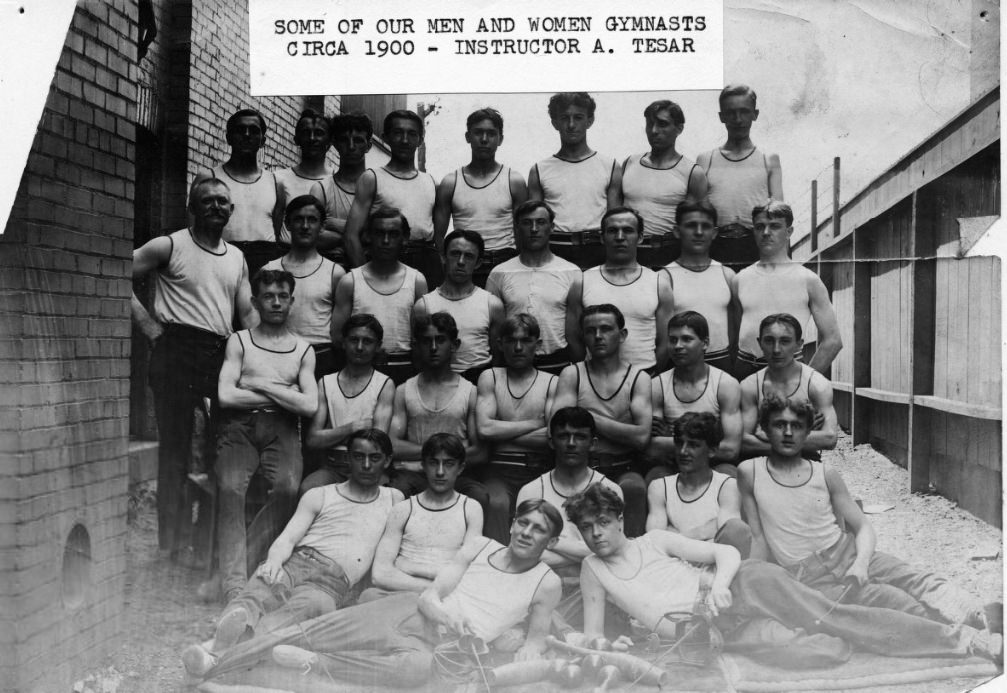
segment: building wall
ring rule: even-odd
[[[125,551],[130,330],[129,308],[134,188],[135,4],[126,0],[81,3],[76,9],[5,233],[0,239],[0,383],[3,393],[0,420],[0,689],[23,691],[70,690],[74,675],[90,666],[114,645],[122,614],[125,585]]]

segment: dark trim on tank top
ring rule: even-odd
[[[235,183],[243,185],[253,185],[259,182],[266,172],[264,169],[260,171],[259,176],[255,180],[247,182],[236,179],[226,170],[226,162],[220,165],[220,170],[228,178]]]
[[[679,262],[678,258],[671,263],[682,269],[698,275],[707,272],[711,267],[715,267],[714,262],[717,262],[711,258],[709,263],[702,269],[697,269],[683,265]],[[669,266],[664,268],[664,269],[669,270],[669,275],[671,274]]]
[[[360,270],[359,275],[366,285],[375,293],[382,296],[391,296],[397,294],[405,285],[406,281],[409,276],[409,267],[399,261],[399,264],[405,268],[403,272],[403,279],[399,286],[395,289],[387,293],[385,293],[375,288],[368,280],[363,271],[363,266],[353,269]]]
[[[774,477],[769,466],[769,461],[768,457],[763,458],[766,472],[770,479],[779,486],[786,488],[800,488],[809,484],[815,476],[815,464],[810,460],[803,459],[801,460],[809,463],[811,473],[808,478],[802,483],[794,485],[783,484]]]
[[[416,396],[420,404],[427,412],[438,413],[445,411],[459,394],[460,389],[463,387],[463,383],[468,383],[469,381],[462,377],[456,372],[451,373],[457,377],[454,393],[445,405],[439,409],[435,409],[427,406],[420,391],[418,384],[419,373],[408,381],[414,381],[414,387],[416,392]]]
[[[674,374],[675,368],[671,369],[671,374],[672,394],[680,404],[691,404],[696,402],[703,398],[709,388],[712,373],[710,365],[705,363],[703,364],[706,368],[706,381],[703,390],[695,399],[688,401],[682,400],[678,395],[675,389],[675,381]]]
[[[297,345],[296,340],[292,347],[288,350],[284,351],[275,350],[260,346],[255,342],[251,330],[247,330],[251,344],[258,349],[272,353],[281,354],[288,354],[292,353],[296,351]],[[301,358],[303,359],[303,353]]]
[[[385,166],[378,167],[392,177],[400,180],[407,181],[414,180],[419,177],[420,173],[418,169],[414,171],[413,175],[409,177],[404,177],[397,175],[391,171]]]
[[[548,476],[549,480],[550,486],[555,494],[560,497],[566,499],[584,492],[588,488],[595,483],[596,474],[599,474],[597,470],[588,468],[590,472],[587,483],[581,491],[576,491],[570,495],[565,495],[556,488],[553,479],[553,472],[556,470],[551,470],[542,476]],[[543,495],[544,497],[544,480],[543,483]]]
[[[622,288],[631,286],[641,279],[644,274],[644,269],[647,269],[642,265],[638,265],[640,271],[637,277],[626,284],[615,284],[606,277],[604,271],[604,264],[597,268],[600,277],[609,285],[618,288]],[[582,281],[582,296],[584,290]]]
[[[169,252],[167,260],[162,267],[166,268],[169,266],[174,250],[174,241],[171,233],[167,236],[170,245]],[[157,269],[161,269],[160,265]]]
[[[186,229],[193,244],[199,249],[216,257],[221,257],[227,254],[228,250],[228,245],[221,237],[221,243],[224,247],[223,252],[215,252],[201,245],[194,237],[192,229],[188,228]]]
[[[371,365],[371,373],[366,384],[364,386],[359,392],[354,395],[347,395],[345,390],[343,389],[338,377],[342,370],[339,371],[334,374],[337,387],[344,399],[353,399],[362,395],[369,387],[377,371]]]
[[[449,301],[463,301],[473,297],[473,296],[477,295],[479,287],[473,284],[473,288],[471,292],[462,297],[457,297],[457,298],[444,295],[441,291],[443,284],[435,289],[431,293],[435,292],[443,299]]]
[[[379,490],[373,499],[366,501],[361,501],[353,499],[341,493],[339,489],[338,484],[332,484],[335,491],[339,496],[352,503],[359,504],[369,504],[373,503],[377,501],[381,498],[382,494],[379,486]]]
[[[487,188],[493,184],[500,176],[503,171],[507,168],[503,164],[499,164],[500,168],[490,181],[486,184],[482,186],[475,186],[470,183],[465,176],[464,170],[464,166],[458,169],[464,183],[472,190],[482,190]],[[457,175],[455,183],[457,187]],[[454,190],[452,192],[452,196],[453,198]]]
[[[344,188],[340,185],[338,180],[335,178],[335,174],[333,174],[333,183],[335,187],[344,193],[351,196],[355,196],[355,190],[351,191]]]
[[[504,570],[493,564],[492,558],[499,553],[506,550],[508,546],[504,546],[486,555],[486,563],[495,570],[501,573],[509,575],[521,575],[529,573],[544,564],[540,561],[526,570],[515,572]]]
[[[684,159],[684,154],[680,153],[678,158],[672,166],[665,168],[658,167],[650,164],[644,163],[644,157],[651,152],[648,152],[640,156],[638,162],[641,167],[657,171],[670,171],[675,169]]]
[[[700,495],[690,501],[682,498],[680,489],[678,484],[680,475],[676,474],[676,493],[680,502],[687,504],[693,503],[702,499],[711,488],[714,477],[711,475],[706,487]],[[718,491],[718,498],[719,496],[719,489]]]
[[[758,403],[768,396],[764,391],[765,381],[765,377],[768,371],[768,366],[756,372],[757,384],[757,392],[759,396]],[[801,363],[801,374],[797,384],[794,390],[785,396],[786,400],[792,397],[801,389],[801,384],[804,379],[804,372],[805,364]],[[808,377],[808,399],[810,403],[810,392],[811,376]],[[758,384],[758,375],[762,373],[762,383]]]
[[[301,174],[296,171],[296,167],[290,167],[289,170],[298,178],[304,180],[317,181],[323,181],[327,178],[331,178],[333,174],[328,174],[323,176],[319,178],[309,177]],[[323,193],[324,195],[324,188]]]
[[[307,274],[303,275],[298,275],[287,269],[283,262],[284,257],[278,258],[280,265],[283,270],[289,272],[296,279],[305,279],[311,276],[316,273],[321,269],[324,264],[326,258],[320,256],[320,261],[317,267],[313,270]]]
[[[534,387],[540,372],[535,368],[535,374],[531,383],[522,395],[516,396],[511,389],[509,376],[505,369],[506,388],[509,395],[513,400],[518,401],[522,400]],[[496,381],[494,373],[494,385]]]
[[[565,163],[578,164],[589,160],[596,156],[599,152],[595,151],[588,156],[576,161],[564,159],[555,154],[552,155],[552,158],[554,158]]]
[[[732,159],[724,154],[722,148],[717,147],[717,150],[726,162],[727,161],[733,163],[739,163],[746,160],[752,156],[758,150],[758,146],[753,146],[752,151],[747,154],[743,157],[739,159]],[[711,169],[712,167],[712,156],[711,158]]]
[[[632,369],[632,364],[627,365],[626,373],[616,390],[608,397],[602,397],[595,387],[585,361],[584,368],[585,374],[589,384],[596,397],[603,402],[611,401],[615,396],[621,392]]]
[[[430,508],[422,504],[422,503],[419,499],[419,493],[415,496],[410,497],[411,501],[414,497],[416,500],[416,504],[421,508],[429,512],[440,512],[452,509],[456,506],[461,499],[465,497],[464,494],[455,491],[456,497],[454,501],[451,505],[440,508]]]

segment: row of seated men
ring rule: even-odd
[[[847,661],[854,649],[894,656],[939,657],[981,656],[1002,662],[1002,604],[985,605],[939,576],[914,569],[897,558],[875,550],[875,533],[833,466],[805,459],[801,449],[814,425],[815,410],[806,402],[772,396],[758,410],[769,444],[769,454],[741,463],[738,484],[709,467],[723,435],[715,415],[687,413],[673,427],[680,473],[652,482],[646,534],[633,539],[625,529],[625,504],[620,488],[588,466],[600,432],[594,416],[582,407],[560,407],[550,419],[546,435],[555,468],[523,486],[504,542],[481,536],[482,510],[455,489],[467,462],[466,444],[458,436],[437,432],[422,445],[420,466],[427,488],[412,498],[378,484],[395,459],[393,441],[377,428],[354,431],[347,440],[349,472],[346,481],[309,489],[260,566],[221,614],[210,640],[184,649],[182,660],[193,681],[237,676],[244,683],[284,686],[273,669],[249,668],[272,661],[294,669],[305,691],[326,681],[419,687],[450,660],[452,678],[483,668],[478,654],[482,642],[522,663],[545,657],[550,630],[575,645],[653,633],[668,651],[682,644],[683,624],[692,630],[705,625],[706,640],[692,644],[708,651],[721,645],[785,668],[824,667]]]

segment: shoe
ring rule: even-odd
[[[195,644],[187,647],[182,653],[182,659],[186,672],[191,676],[200,679],[217,664],[218,658],[201,645]]]
[[[302,648],[290,645],[275,645],[272,651],[273,660],[279,665],[290,668],[300,669],[306,674],[318,661],[318,654]]]
[[[988,630],[992,633],[1003,634],[1003,602],[999,601],[992,601],[980,607],[975,608],[968,612],[962,623],[965,625],[981,630]]]
[[[250,621],[250,615],[244,607],[239,606],[226,611],[217,624],[212,650],[216,653],[224,652],[237,644],[243,635]]]
[[[979,630],[976,634],[969,646],[968,650],[969,654],[990,659],[999,667],[1003,665],[1003,648],[1004,642],[1002,634],[992,633],[987,630]]]

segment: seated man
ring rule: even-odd
[[[270,548],[268,555],[248,583],[227,606],[218,622],[213,640],[209,643],[192,645],[182,652],[183,664],[190,675],[201,676],[238,643],[248,628],[256,634],[268,633],[340,608],[349,600],[353,588],[368,571],[384,524],[394,504],[403,499],[400,492],[379,485],[382,473],[391,461],[392,447],[387,434],[374,428],[353,432],[349,440],[351,474],[348,481],[309,490],[301,499],[293,517]]]
[[[739,468],[739,482],[745,514],[753,533],[752,557],[767,559],[770,555],[796,579],[833,599],[852,586],[844,601],[860,605],[886,608],[950,624],[985,625],[1003,606],[994,602],[982,608],[975,598],[938,576],[915,569],[899,559],[875,550],[876,536],[871,522],[853,500],[839,472],[833,466],[805,459],[802,453],[816,413],[808,402],[769,396],[760,407],[761,423],[769,438],[769,456],[744,461]],[[843,531],[841,521],[851,532]]]
[[[743,433],[741,451],[741,459],[767,454],[769,450],[768,432],[758,428],[760,404],[769,395],[810,403],[816,412],[815,425],[803,441],[805,456],[816,460],[820,459],[820,451],[834,448],[836,444],[838,424],[833,404],[833,391],[830,381],[812,368],[795,360],[795,352],[800,350],[802,342],[802,328],[797,319],[785,312],[766,316],[759,325],[759,343],[768,362],[767,367],[745,378],[741,385],[741,405]]]
[[[455,482],[465,465],[465,446],[461,439],[450,433],[435,433],[424,443],[422,451],[422,467],[427,479],[427,488],[421,493],[395,505],[389,516],[375,554],[372,569],[372,586],[361,594],[360,601],[370,601],[400,591],[422,592],[430,586],[437,575],[451,560],[462,546],[480,537],[484,523],[480,505],[455,490]]]
[[[741,561],[734,547],[695,540],[670,532],[655,530],[633,540],[623,534],[622,501],[610,490],[597,484],[565,503],[568,519],[576,524],[592,553],[582,562],[581,587],[584,603],[584,636],[588,639],[604,635],[606,600],[613,603],[646,629],[672,641],[678,641],[690,631],[679,632],[679,619],[708,619],[725,635],[728,648],[777,654],[772,660],[782,666],[797,668],[841,663],[850,657],[850,646],[888,656],[1002,657],[1002,637],[967,626],[951,626],[893,609],[875,608],[838,602],[792,578],[782,567],[762,561]]]
[[[741,518],[741,503],[735,479],[711,468],[712,457],[722,438],[721,426],[715,414],[689,412],[680,417],[671,427],[677,447],[676,454],[678,473],[651,481],[648,488],[648,505],[647,530],[669,529],[693,539],[732,545],[737,549],[743,559],[749,556],[752,537],[750,529]]]
[[[560,580],[541,560],[542,553],[554,544],[564,522],[558,510],[545,501],[530,501],[518,507],[507,547],[482,537],[465,545],[423,593],[406,592],[330,613],[238,645],[205,674],[209,678],[249,667],[265,658],[279,645],[289,645],[284,654],[299,653],[303,662],[324,672],[318,683],[336,681],[366,685],[421,686],[431,675],[438,630],[448,631],[453,639],[467,634],[489,643],[527,618],[529,627],[524,643],[515,654],[517,661],[539,658],[545,649],[551,614],[561,596]],[[296,653],[295,648],[306,648],[313,651]]]

